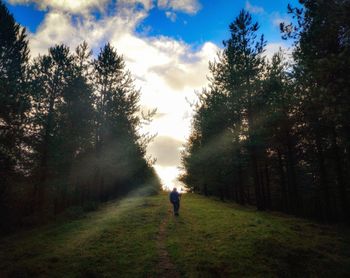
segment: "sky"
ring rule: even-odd
[[[218,52],[223,48],[222,41],[229,38],[228,26],[235,18],[241,9],[246,9],[260,25],[260,31],[267,41],[265,55],[269,57],[280,48],[290,50],[290,43],[281,39],[279,28],[279,22],[290,22],[291,19],[287,13],[287,4],[298,5],[298,0],[143,0],[4,0],[8,8],[18,22],[27,28],[32,57],[45,53],[51,45],[64,43],[73,49],[82,42],[86,40],[96,56],[105,43],[110,42],[125,59],[126,65],[135,79],[135,86],[141,90],[141,106],[144,111],[156,108],[158,112],[151,124],[142,127],[141,132],[157,135],[148,148],[148,155],[156,159],[155,168],[165,188],[182,187],[176,180],[180,170],[180,153],[190,132],[192,113],[192,106],[196,101],[198,92],[208,84],[208,62],[214,60]]]

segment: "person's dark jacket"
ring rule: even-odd
[[[172,203],[176,203],[180,202],[180,194],[176,191],[172,191],[169,196],[170,202]]]

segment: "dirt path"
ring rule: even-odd
[[[180,277],[180,275],[175,266],[172,262],[168,253],[166,249],[165,238],[166,240],[166,227],[168,222],[171,215],[171,211],[169,209],[166,215],[162,221],[159,228],[159,232],[157,238],[157,246],[159,258],[158,269],[158,273],[159,277],[172,278],[176,278]]]

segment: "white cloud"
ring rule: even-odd
[[[168,18],[173,22],[175,22],[177,18],[177,16],[175,12],[170,11],[166,11],[165,13],[167,18]]]
[[[180,151],[182,148],[183,142],[172,137],[166,136],[157,136],[154,140],[148,147],[148,152],[153,154],[157,159],[157,163],[160,165],[170,167],[170,166],[179,165],[180,163]]]
[[[106,4],[111,3],[111,0],[6,0],[12,4],[26,4],[35,3],[39,9],[43,10],[50,9],[73,13],[78,14],[86,13],[94,9],[98,9],[102,11],[105,8]],[[154,2],[158,2],[157,4],[159,8],[166,9],[171,9],[175,11],[179,11],[190,14],[194,14],[198,12],[201,6],[198,0],[160,0],[156,1],[150,0],[116,0],[120,5],[127,6],[134,6],[138,4],[142,5],[145,10],[151,10],[154,6]]]
[[[264,13],[264,8],[259,6],[256,6],[252,5],[249,1],[246,1],[245,9],[251,13],[254,14]]]
[[[73,48],[85,40],[93,49],[98,50],[102,45],[113,37],[121,36],[124,34],[132,33],[135,27],[148,13],[144,10],[138,10],[136,11],[120,4],[117,11],[114,15],[104,15],[100,20],[96,20],[93,16],[87,14],[79,16],[73,18],[72,14],[56,9],[49,11],[35,33],[30,35],[30,46],[32,55],[36,56],[40,53],[45,53],[49,47],[58,44],[64,43]]]
[[[278,27],[281,25],[279,24],[285,22],[283,23],[289,24],[291,22],[291,18],[287,15],[282,16],[279,12],[273,12],[271,15],[271,20],[274,26]]]
[[[200,10],[201,6],[198,0],[158,0],[158,7],[164,9],[172,9],[172,10],[184,12],[190,14],[195,14]]]
[[[281,50],[285,54],[285,58],[289,60],[291,59],[292,49],[282,42],[273,42],[267,44],[265,49],[265,53],[264,53],[268,59],[271,59],[273,55]]]
[[[186,99],[193,100],[196,96],[193,90],[197,90],[207,83],[206,75],[208,74],[208,60],[214,58],[218,47],[211,43],[206,43],[197,51],[191,51],[188,45],[168,38],[160,37],[162,38],[141,39],[127,35],[113,43],[124,54],[129,68],[137,77],[136,82],[142,89],[141,102],[147,107],[156,107],[162,116],[156,119],[147,127],[147,131],[158,134],[161,136],[168,136],[184,142],[188,134],[190,127],[190,119],[188,116],[192,111],[190,106]]]
[[[78,13],[84,13],[92,9],[96,9],[97,8],[102,10],[107,2],[110,0],[8,0],[9,3],[14,4],[24,4],[35,3],[39,8],[44,10],[48,8],[67,12]]]
[[[123,5],[128,7],[132,7],[136,5],[141,4],[146,11],[147,9],[147,11],[153,8],[154,7],[153,2],[153,0],[118,0],[119,5]]]

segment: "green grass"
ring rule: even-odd
[[[169,224],[167,244],[172,258],[183,276],[188,277],[350,277],[350,234],[348,229],[338,229],[334,227],[319,225],[308,221],[274,213],[265,213],[231,204],[224,203],[196,195],[188,194],[183,197],[180,218],[172,218]]]
[[[165,238],[170,257],[183,277],[349,277],[350,269],[350,234],[348,229],[321,225],[308,221],[274,213],[261,213],[254,210],[216,201],[192,194],[184,194],[180,214],[178,219],[171,215],[167,194],[148,197],[132,196],[104,205],[97,211],[89,213],[80,219],[52,224],[16,234],[0,239],[0,277],[157,277],[157,269],[159,258],[156,242],[159,226],[165,217],[169,217]]]
[[[157,253],[155,240],[159,225],[165,210],[161,198],[156,197],[129,197],[119,201],[106,204],[98,211],[87,214],[84,218],[66,223],[56,224],[38,228],[28,232],[15,235],[0,240],[0,277],[114,277],[118,274],[123,274],[123,277],[141,277],[140,272],[146,276],[153,276],[156,268],[157,260]]]

